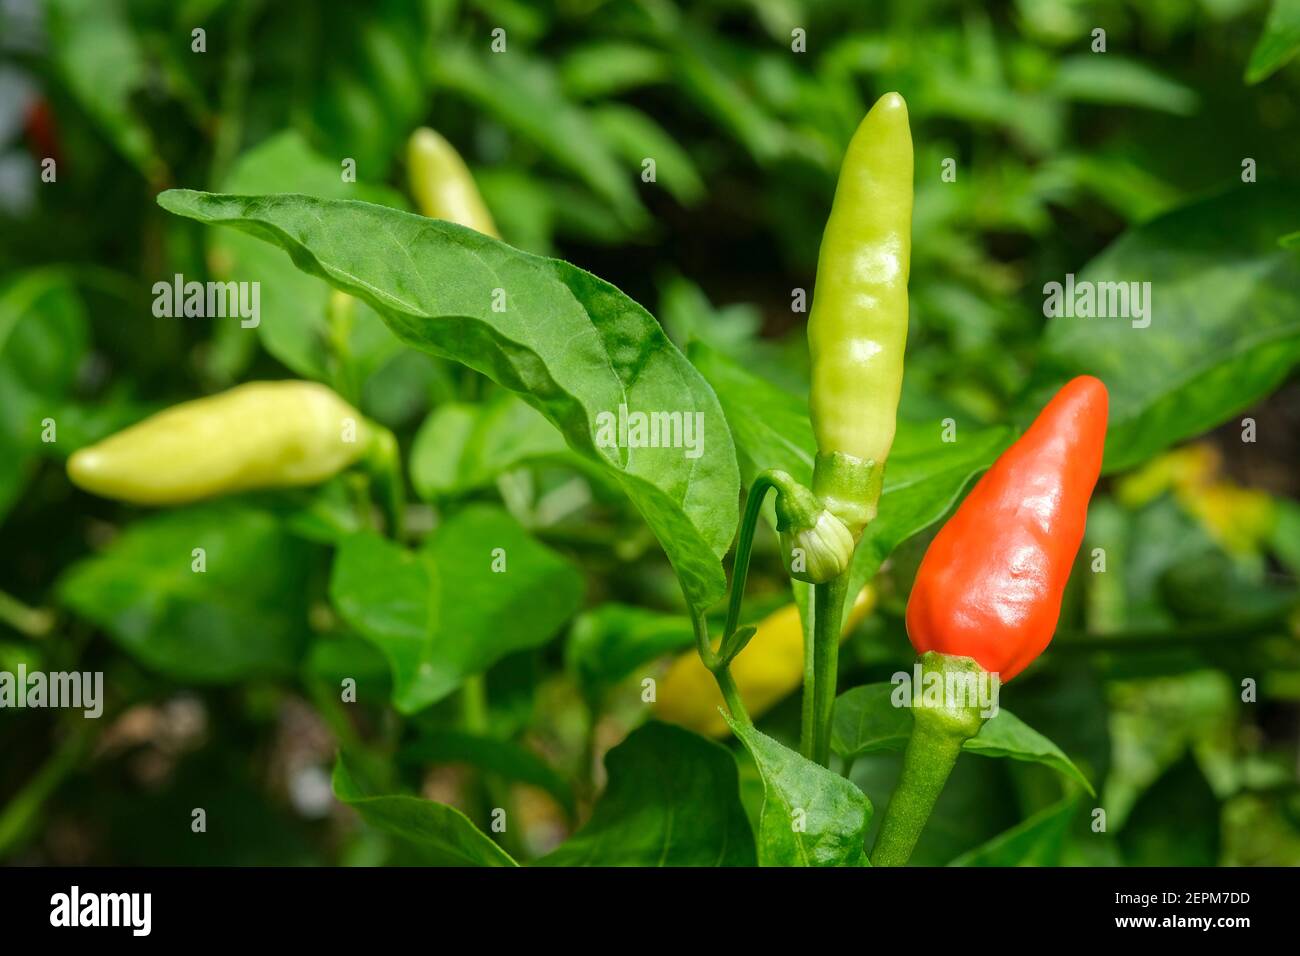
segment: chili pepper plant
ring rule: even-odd
[[[1065,5],[977,11],[946,2],[886,5],[600,3],[600,15],[490,3],[161,5],[51,0],[7,5],[0,108],[0,379],[0,859],[22,862],[611,866],[1196,865],[1300,862],[1297,427],[1300,416],[1300,216],[1296,36],[1282,2],[1215,11],[1131,3]]]

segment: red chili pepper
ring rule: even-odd
[[[921,563],[906,612],[907,632],[918,654],[930,651],[970,658],[1005,681],[1018,674],[1045,650],[1056,628],[1064,589],[1083,536],[1089,500],[1099,475],[1107,424],[1108,394],[1102,381],[1083,375],[1066,384],[1019,439],[995,462],[932,542]]]
[[[25,132],[30,151],[37,162],[52,157],[57,165],[62,166],[62,152],[57,128],[51,107],[45,98],[38,96],[31,101],[25,115]]]

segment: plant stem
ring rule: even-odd
[[[965,739],[942,728],[917,720],[905,752],[902,776],[888,806],[871,858],[872,866],[901,866],[906,865],[955,764]]]
[[[734,720],[743,725],[750,726],[752,722],[744,705],[738,689],[728,667],[724,666],[714,671],[714,675],[727,706]]]
[[[384,513],[388,536],[399,543],[405,539],[405,491],[402,474],[402,465],[398,443],[391,431],[372,423],[373,433],[370,446],[365,457],[365,463],[368,472],[377,485],[377,496]]]
[[[763,472],[756,477],[749,490],[739,531],[733,569],[727,617],[723,630],[724,639],[732,633],[738,625],[757,522],[766,493],[770,488],[775,487],[772,472]]]
[[[905,752],[902,775],[886,811],[870,860],[874,866],[902,866],[907,863],[966,741],[977,734],[990,715],[981,703],[988,681],[997,682],[997,676],[987,672],[972,658],[926,652],[919,659],[923,679],[913,688],[913,729]],[[940,692],[937,699],[931,699],[936,687]]]
[[[814,585],[813,612],[813,632],[814,682],[812,743],[814,760],[824,766],[830,768],[831,725],[837,685],[838,651],[844,604],[849,574],[845,572],[830,582]]]
[[[476,735],[483,735],[487,733],[488,727],[485,674],[479,673],[465,678],[461,688],[461,707],[462,719],[465,730]]]
[[[815,620],[805,625],[803,687],[801,705],[800,753],[807,759],[814,760],[814,741],[813,737],[815,706],[816,674],[814,648]],[[807,614],[811,616],[816,614],[816,607],[811,595],[807,607]]]
[[[8,625],[28,637],[37,638],[45,637],[52,630],[54,622],[54,613],[46,609],[32,608],[5,592],[0,591],[0,622]]]

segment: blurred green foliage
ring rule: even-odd
[[[95,725],[52,711],[0,712],[0,859],[40,862],[199,863],[422,862],[431,848],[359,827],[328,800],[328,766],[344,747],[347,802],[407,826],[407,804],[365,794],[406,788],[457,805],[478,828],[512,779],[523,827],[504,846],[517,860],[545,855],[571,830],[569,798],[585,820],[600,781],[599,756],[645,717],[630,670],[593,683],[589,648],[622,636],[652,655],[680,645],[680,594],[651,534],[612,484],[584,468],[543,419],[465,369],[404,349],[363,303],[341,319],[327,287],[254,238],[166,215],[152,197],[168,185],[238,192],[298,192],[406,207],[402,146],[416,125],[434,126],[465,155],[507,243],[578,264],[642,302],[701,367],[736,368],[791,396],[761,396],[770,426],[806,391],[806,348],[794,290],[810,288],[841,152],[868,105],[888,89],[907,96],[917,150],[910,338],[901,415],[922,430],[950,417],[964,430],[1019,422],[1063,375],[1089,370],[1105,377],[1117,409],[1103,482],[1053,650],[1008,691],[1015,713],[1054,742],[1099,790],[1099,801],[1038,764],[961,760],[915,859],[930,864],[1300,864],[1300,660],[1295,609],[1300,561],[1298,250],[1300,143],[1300,29],[1288,0],[1019,0],[1012,2],[809,0],[385,0],[367,5],[255,0],[44,0],[0,7],[0,666],[105,671],[110,709]],[[251,378],[318,378],[400,433],[428,526],[465,501],[489,500],[584,574],[592,617],[578,617],[567,654],[549,619],[572,610],[567,579],[542,630],[479,652],[474,681],[446,700],[443,687],[394,713],[389,661],[406,620],[372,622],[329,602],[330,547],[360,526],[347,483],[157,516],[76,493],[61,472],[65,455],[158,407]],[[1043,284],[1083,273],[1158,281],[1166,310],[1145,333],[1043,318]],[[877,577],[883,604],[845,646],[844,688],[880,681],[911,661],[901,616],[925,534],[896,547]],[[178,321],[152,315],[149,288],[174,275],[263,281],[265,318],[255,334],[228,320]],[[245,562],[240,572],[194,582],[166,565],[167,544],[211,534]],[[638,747],[730,779],[711,744],[677,749],[662,727],[623,744],[623,770]],[[897,773],[897,756],[870,752],[856,761],[852,778],[880,809]],[[760,537],[753,591],[767,606],[787,600],[772,540]],[[496,858],[476,836],[433,848],[433,859]],[[763,722],[777,740],[796,737],[797,699]],[[741,790],[750,814],[763,781],[741,754]],[[1190,439],[1217,453],[1209,466],[1169,447]],[[215,822],[206,841],[187,829],[195,805]],[[339,706],[340,675],[357,680],[359,705]],[[639,805],[632,775],[612,788],[620,804]],[[619,826],[605,810],[583,841]],[[1259,437],[1243,444],[1241,418],[1256,420]],[[57,159],[57,181],[40,181],[45,158]]]

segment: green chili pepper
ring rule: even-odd
[[[814,300],[808,324],[812,368],[811,415],[818,446],[813,489],[828,509],[843,521],[856,540],[874,515],[882,484],[884,465],[893,441],[907,330],[913,174],[913,156],[906,104],[898,93],[888,93],[877,101],[852,138],[846,154],[820,249]]]
[[[411,191],[421,212],[427,217],[444,220],[463,225],[495,238],[500,238],[492,216],[481,197],[470,171],[457,151],[447,140],[432,129],[420,127],[410,137],[407,150],[408,173]]]
[[[391,456],[392,434],[368,421],[327,387],[310,381],[251,382],[219,394],[173,406],[70,456],[67,467],[70,479],[81,488],[102,496],[146,505],[174,505],[251,489],[308,485],[324,481],[367,455]]]

